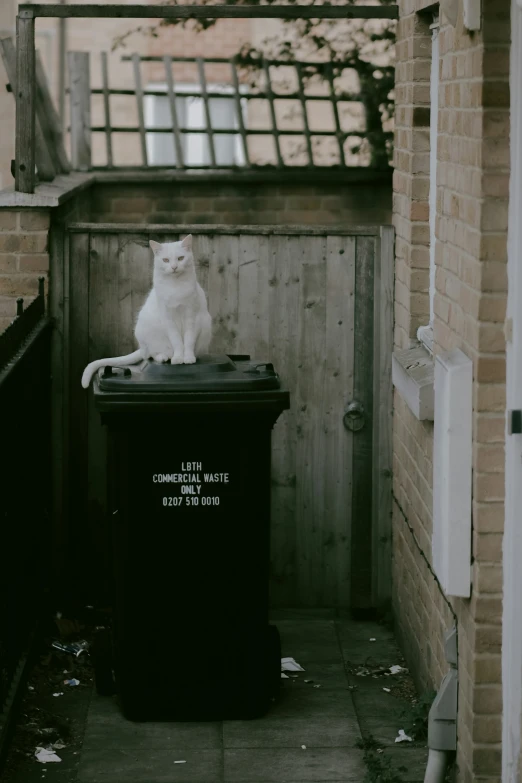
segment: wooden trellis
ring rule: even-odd
[[[339,108],[340,103],[361,101],[360,93],[336,92],[334,81],[336,76],[353,69],[353,65],[347,62],[320,62],[277,60],[248,61],[247,67],[264,76],[265,88],[241,91],[238,71],[246,65],[237,58],[215,58],[124,55],[123,60],[132,63],[135,89],[110,87],[109,81],[107,53],[101,52],[102,88],[90,88],[84,79],[89,72],[88,53],[70,53],[71,115],[71,131],[75,139],[73,149],[83,149],[80,159],[73,153],[74,168],[85,169],[91,168],[90,133],[105,133],[107,165],[110,169],[113,165],[112,134],[117,133],[139,134],[142,166],[149,167],[146,139],[148,132],[172,135],[176,157],[176,168],[221,168],[216,156],[215,135],[234,135],[240,138],[246,167],[252,167],[248,143],[249,137],[266,136],[273,138],[276,157],[276,166],[281,169],[285,164],[281,148],[281,136],[305,138],[307,166],[316,166],[312,141],[315,137],[336,139],[340,165],[346,168],[345,141],[351,137],[365,138],[366,131],[342,129]],[[210,157],[210,166],[190,165],[185,161],[182,139],[184,134],[200,134],[207,138]],[[138,126],[112,125],[110,96],[131,96],[136,98]],[[204,107],[205,128],[184,127],[180,124],[176,102],[178,97],[202,99]],[[164,126],[146,127],[144,101],[146,96],[167,97],[172,122]],[[237,127],[213,128],[210,107],[210,99],[234,100]],[[309,101],[331,104],[335,127],[333,130],[311,130],[307,107]],[[271,128],[252,128],[245,119],[241,103],[261,100],[268,102]],[[277,101],[299,101],[302,127],[282,129],[278,125],[276,107]],[[143,89],[141,63],[164,63],[166,89]],[[177,90],[172,68],[175,63],[192,64],[197,68],[197,79],[192,90]],[[298,91],[279,92],[272,86],[271,68],[293,68]],[[88,127],[77,119],[90,117],[90,95],[103,95],[104,123]],[[229,66],[230,84],[214,84],[211,93],[205,76],[206,66]],[[314,74],[318,75],[328,86],[328,94],[308,94],[305,89],[305,77]]]
[[[38,17],[73,18],[139,18],[200,19],[219,18],[342,19],[398,19],[397,5],[377,6],[355,5],[268,5],[264,6],[232,5],[203,6],[199,5],[178,6],[154,5],[107,5],[21,4],[18,9],[17,24],[16,75],[16,136],[15,187],[17,191],[30,193],[34,192],[35,178],[35,153],[37,133],[36,113],[37,107],[35,36],[35,22]],[[75,119],[76,125],[84,129],[84,138],[80,145],[85,153],[89,141],[90,121],[88,114],[81,117],[78,105]],[[276,138],[286,132],[277,130]]]

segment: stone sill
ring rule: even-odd
[[[13,187],[0,191],[0,208],[50,208],[57,207],[91,185],[94,179],[93,175],[89,173],[74,172],[70,174],[57,176],[52,182],[36,185],[34,194],[23,193],[15,191]]]
[[[228,184],[251,183],[273,183],[277,184],[294,183],[312,184],[333,183],[356,185],[366,183],[391,183],[392,170],[379,170],[367,168],[323,169],[301,168],[274,170],[206,170],[182,171],[174,169],[147,169],[94,170],[86,173],[78,172],[58,176],[51,182],[37,185],[33,194],[16,192],[13,187],[0,191],[0,208],[56,208],[81,191],[95,184],[112,183],[138,183],[150,182],[155,183],[211,181]]]
[[[434,362],[432,356],[421,344],[413,348],[394,352],[392,356],[392,380],[395,387],[417,419],[421,421],[434,421]]]

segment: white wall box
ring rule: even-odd
[[[434,407],[433,526],[432,546],[434,571],[448,596],[469,597],[471,592],[472,481],[472,388],[473,374],[472,361],[459,348],[435,357]]]

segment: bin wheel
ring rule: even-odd
[[[99,695],[108,696],[115,694],[115,685],[113,671],[113,662],[112,639],[110,630],[105,629],[98,632],[95,636],[91,650],[91,657],[93,665],[96,691]]]

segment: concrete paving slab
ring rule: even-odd
[[[224,751],[224,783],[282,783],[282,781],[295,780],[304,783],[317,780],[328,781],[342,781],[348,783],[360,783],[364,779],[365,767],[361,751],[356,748],[302,749],[294,750],[286,749],[250,749],[246,750],[228,749]]]
[[[170,748],[148,750],[144,749],[137,750],[109,747],[100,744],[98,749],[86,749],[83,753],[78,779],[82,783],[223,783],[223,762],[222,751],[202,749],[196,750],[181,750]],[[177,765],[175,761],[186,761]]]
[[[330,716],[335,717],[356,718],[350,691],[346,686],[346,690],[332,689],[294,688],[288,687],[283,689],[280,698],[272,707],[270,714],[275,717],[285,717],[291,719],[298,717],[316,718]]]
[[[334,621],[281,621],[277,623],[281,638],[283,656],[292,656],[302,665],[309,662],[324,663],[338,663],[342,661],[336,629]]]
[[[294,716],[292,719],[268,717],[254,721],[233,721],[225,722],[223,728],[224,745],[225,749],[236,748],[281,748],[300,749],[303,743],[309,748],[347,747],[354,748],[361,735],[355,714],[347,718],[329,716],[316,718],[312,721],[308,718]]]

